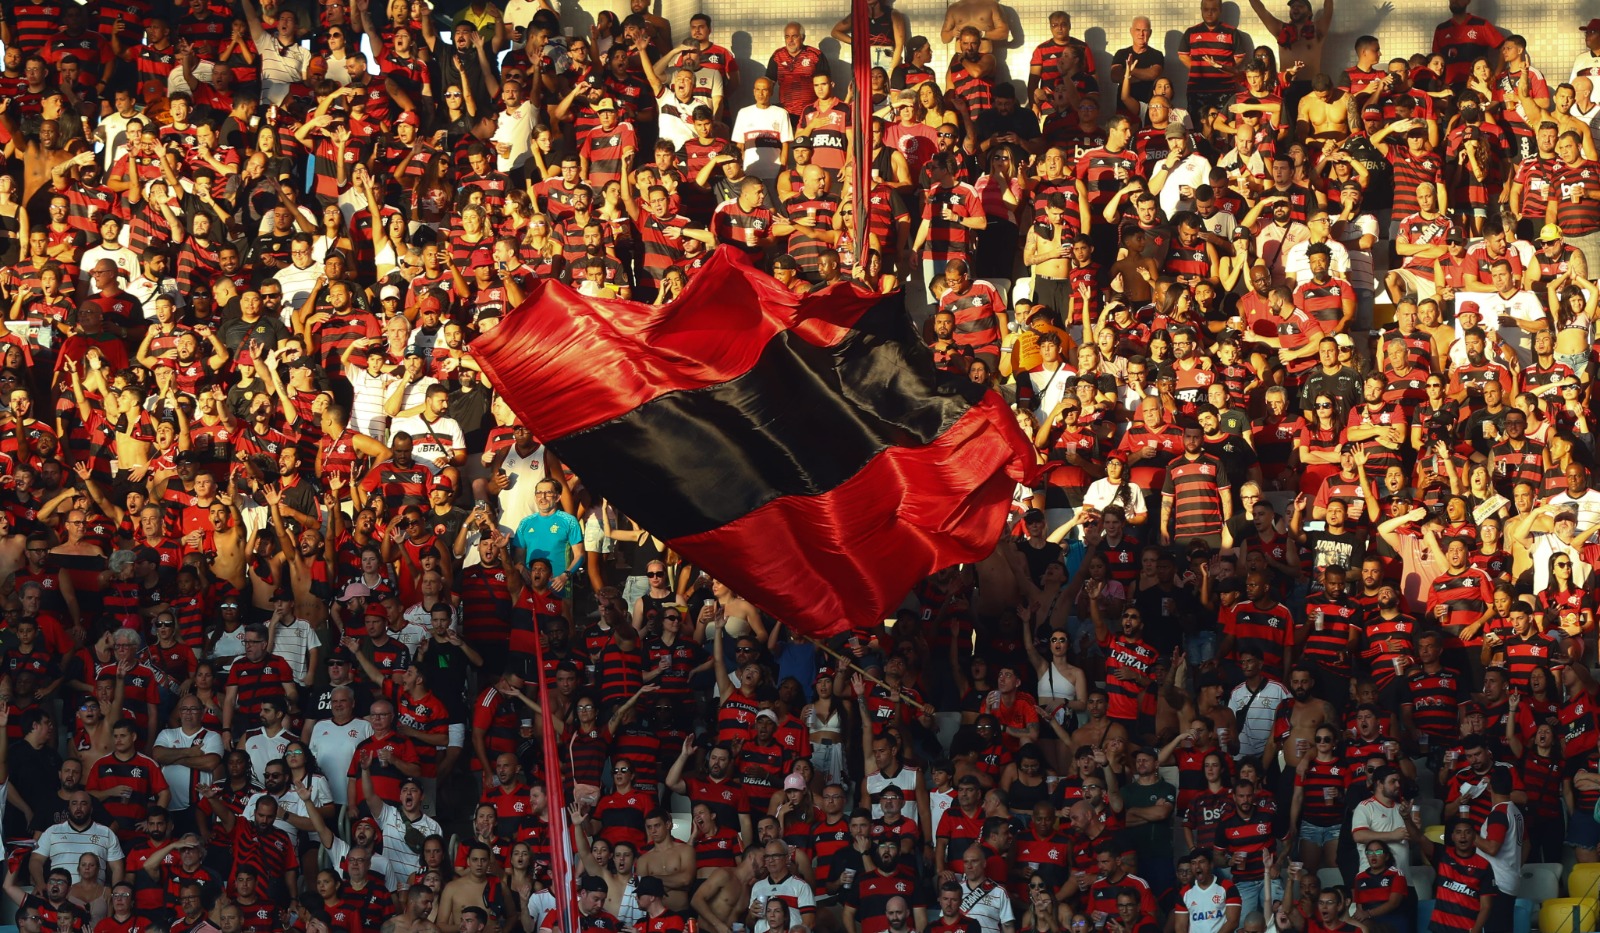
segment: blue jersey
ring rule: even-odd
[[[526,517],[518,524],[513,539],[513,546],[524,550],[524,560],[530,565],[533,559],[541,557],[549,561],[552,569],[552,576],[558,576],[566,572],[571,567],[570,548],[583,543],[583,535],[578,520],[567,512],[557,511],[547,515],[533,514]]]

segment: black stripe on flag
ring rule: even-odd
[[[816,346],[789,330],[774,337],[748,372],[726,382],[694,390],[665,393],[621,417],[549,442],[561,458],[594,489],[639,491],[620,503],[632,518],[661,538],[674,539],[714,530],[782,496],[823,494],[843,483],[889,446],[920,448],[943,434],[983,397],[985,387],[935,369],[930,350],[915,334],[898,295],[882,300],[861,315],[850,332],[836,346]],[[655,488],[682,490],[682,495],[651,494],[643,483]]]

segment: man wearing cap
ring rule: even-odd
[[[603,97],[592,106],[599,125],[585,136],[579,148],[581,169],[589,184],[598,188],[618,178],[631,165],[638,146],[636,132],[630,123],[621,122],[616,101],[609,97]]]
[[[1188,133],[1180,122],[1168,123],[1163,135],[1168,147],[1167,155],[1152,167],[1149,185],[1150,191],[1158,196],[1160,207],[1166,216],[1175,218],[1180,211],[1193,208],[1196,201],[1196,190],[1207,184],[1212,168],[1211,162],[1194,150]]]
[[[398,890],[420,868],[422,845],[425,836],[442,833],[442,827],[423,810],[424,796],[421,779],[407,775],[400,780],[398,806],[384,801],[378,794],[373,784],[372,769],[377,763],[371,755],[359,754],[355,764],[360,770],[365,803],[376,820],[383,837],[391,842],[384,847],[390,863],[384,879],[391,890]]]

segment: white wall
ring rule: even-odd
[[[1166,51],[1169,72],[1182,95],[1182,69],[1175,52],[1183,30],[1199,21],[1199,0],[1153,7],[1143,0],[1102,0],[1089,8],[1056,0],[1027,0],[1003,5],[1013,26],[1004,66],[1010,77],[1025,81],[1032,48],[1049,38],[1046,19],[1053,10],[1064,9],[1073,14],[1073,35],[1086,41],[1096,56],[1101,76],[1107,74],[1109,56],[1128,44],[1128,25],[1134,15],[1150,16],[1154,29],[1152,43]],[[835,65],[835,78],[842,83],[848,79],[848,69],[841,63],[838,43],[827,35],[835,22],[849,12],[845,3],[813,4],[778,3],[771,0],[654,0],[656,11],[672,22],[675,40],[686,37],[689,16],[702,10],[713,18],[713,40],[731,48],[741,63],[744,91],[737,103],[747,102],[749,81],[762,74],[771,51],[782,45],[783,26],[792,19],[804,24],[809,44],[819,46]],[[1355,37],[1372,32],[1381,39],[1384,58],[1430,51],[1433,27],[1449,15],[1445,2],[1336,0],[1333,27],[1324,54],[1324,68],[1331,76],[1354,61],[1351,51]],[[1533,61],[1552,81],[1565,80],[1574,57],[1584,50],[1579,26],[1600,13],[1600,2],[1590,0],[1573,8],[1496,0],[1474,0],[1472,12],[1487,17],[1506,31],[1525,35]],[[945,6],[925,0],[900,0],[896,8],[910,16],[911,35],[925,35],[935,44],[935,68],[942,74],[949,57],[937,39]],[[1230,0],[1224,3],[1224,20],[1239,26],[1254,43],[1277,46],[1248,5]],[[559,0],[564,24],[588,28],[594,10],[606,6],[626,14],[626,2],[589,3],[582,11],[575,0]],[[1286,19],[1288,5],[1280,0],[1265,0],[1271,13]]]

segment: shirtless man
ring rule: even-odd
[[[66,535],[66,541],[51,550],[51,554],[61,556],[65,555],[98,558],[106,557],[104,550],[98,545],[86,540],[87,514],[84,509],[75,509],[68,512],[64,524]]]
[[[1350,135],[1349,120],[1350,97],[1348,93],[1336,86],[1326,74],[1317,72],[1312,80],[1310,92],[1300,99],[1295,117],[1297,135],[1309,141],[1342,141]]]
[[[993,52],[996,44],[1004,45],[1010,38],[1009,24],[1004,11],[995,0],[957,0],[948,7],[941,31],[941,40],[946,46],[955,41],[963,29],[969,26],[977,29],[982,35],[979,52],[986,54]]]
[[[1322,11],[1314,17],[1310,0],[1289,0],[1289,22],[1281,21],[1269,12],[1262,0],[1250,0],[1251,7],[1270,33],[1276,37],[1279,46],[1278,61],[1284,69],[1297,63],[1302,66],[1300,73],[1314,75],[1320,72],[1323,49],[1334,12],[1334,0],[1324,0]]]
[[[461,908],[467,906],[484,906],[487,902],[487,889],[492,857],[488,847],[478,842],[472,842],[468,848],[465,873],[445,885],[439,897],[437,916],[438,928],[445,933],[457,933],[461,928]]]
[[[744,921],[750,902],[750,891],[766,851],[763,845],[748,847],[733,869],[715,868],[699,886],[690,902],[702,922],[714,933],[732,933],[732,924]]]
[[[576,832],[577,851],[581,857],[584,871],[588,876],[600,878],[606,882],[607,892],[604,906],[607,912],[623,918],[623,907],[630,889],[636,882],[638,875],[637,854],[633,845],[624,840],[618,840],[612,848],[612,858],[603,864],[595,858],[582,809],[577,804],[569,805],[570,823]]]
[[[1433,372],[1447,372],[1446,362],[1450,349],[1456,338],[1456,333],[1453,325],[1442,320],[1442,313],[1439,301],[1432,299],[1420,301],[1416,306],[1417,328],[1429,335],[1433,343]]]
[[[243,592],[246,582],[247,534],[242,516],[233,495],[221,495],[209,505],[208,516],[211,526],[214,554],[211,560],[211,570],[217,578],[227,581],[236,591]]]
[[[67,141],[61,138],[58,124],[54,120],[41,121],[36,138],[27,138],[22,134],[12,97],[0,98],[0,125],[17,144],[17,154],[23,163],[23,202],[35,215],[43,205],[34,205],[35,196],[51,190],[55,176],[67,171],[68,163],[82,165],[92,163],[95,157],[92,151],[75,154],[63,147]],[[60,92],[46,92],[58,98]]]
[[[1044,215],[1028,227],[1024,248],[1023,261],[1030,269],[1033,279],[1032,301],[1064,314],[1071,305],[1071,292],[1069,276],[1071,270],[1072,234],[1066,223],[1066,200],[1063,192],[1053,192],[1046,200]]]
[[[312,588],[317,582],[312,568],[317,561],[325,559],[330,566],[336,562],[332,541],[324,542],[320,529],[308,528],[301,530],[297,536],[291,536],[284,525],[282,511],[284,494],[273,487],[263,486],[262,490],[270,509],[273,528],[279,539],[282,562],[274,573],[287,572],[290,586],[294,596],[294,609],[297,619],[304,619],[314,628],[319,628],[327,620],[327,605],[323,596],[312,592]]]
[[[1026,560],[1018,549],[1013,536],[1002,536],[993,551],[974,566],[978,584],[974,609],[979,619],[998,619],[1006,609],[1022,602],[1032,588],[1028,576]]]
[[[1104,690],[1097,688],[1091,688],[1087,700],[1088,721],[1071,733],[1071,748],[1086,746],[1103,748],[1108,738],[1120,738],[1125,744],[1130,741],[1126,728],[1120,723],[1110,720],[1107,715],[1108,697]]]
[[[689,890],[696,880],[695,852],[692,846],[672,837],[670,815],[657,811],[646,818],[645,829],[650,845],[649,850],[639,858],[637,872],[639,876],[653,876],[661,879],[666,887],[669,909],[680,911],[689,905]]]
[[[0,512],[0,582],[12,579],[14,574],[23,564],[27,535],[15,532],[12,526],[10,512]]]
[[[1159,272],[1159,266],[1156,259],[1145,254],[1147,236],[1145,231],[1131,225],[1123,231],[1121,241],[1123,256],[1115,261],[1108,270],[1112,282],[1120,284],[1123,301],[1133,308],[1143,307],[1152,301],[1154,294],[1153,284]]]
[[[430,933],[434,930],[444,928],[444,910],[440,910],[440,924],[437,926],[427,918],[435,906],[435,898],[432,890],[424,885],[415,885],[403,895],[404,905],[402,911],[385,921],[380,928],[380,933]],[[448,929],[453,930],[460,929],[458,925]],[[447,885],[446,894],[450,891]]]
[[[1280,706],[1279,716],[1287,715],[1290,733],[1281,739],[1276,735],[1270,737],[1262,760],[1273,761],[1279,748],[1283,751],[1285,772],[1292,771],[1303,757],[1314,752],[1314,734],[1321,725],[1340,725],[1336,710],[1328,701],[1314,697],[1315,676],[1310,668],[1296,666],[1291,672],[1289,682],[1292,698],[1286,702],[1287,708]]]

